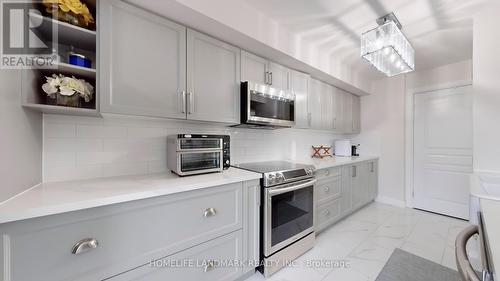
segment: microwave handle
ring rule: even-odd
[[[269,191],[269,195],[272,196],[276,195],[293,191],[304,188],[308,186],[313,185],[315,184],[317,180],[315,179],[314,179],[298,185],[294,185],[290,187],[274,189],[271,188]]]

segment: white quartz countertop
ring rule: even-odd
[[[332,157],[327,157],[322,159],[318,158],[312,158],[308,160],[303,161],[300,163],[306,164],[310,164],[314,165],[316,169],[322,169],[346,165],[353,164],[366,161],[379,159],[378,158],[377,156],[364,156],[346,157],[334,156]]]
[[[260,174],[234,168],[231,168],[220,173],[216,173],[184,177],[180,177],[172,173],[167,173],[137,176],[127,176],[86,180],[40,184],[0,204],[0,223],[4,223],[73,211],[160,196],[195,190],[233,183],[260,179]]]

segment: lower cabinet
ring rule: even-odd
[[[236,262],[243,260],[242,253],[242,231],[240,230],[199,245],[168,257],[158,259],[138,268],[111,278],[110,281],[153,281],[176,280],[205,280],[230,281],[235,280],[242,275],[242,269]]]
[[[104,280],[131,270],[149,265],[151,261],[170,256],[180,259],[196,258],[209,260],[208,266],[200,272],[208,271],[206,275],[200,275],[197,268],[162,268],[162,270],[152,267],[147,269],[145,280],[159,280],[160,276],[167,280],[182,280],[177,278],[180,270],[186,269],[186,274],[193,278],[184,280],[220,280],[233,279],[251,268],[225,269],[215,269],[211,261],[217,258],[225,259],[254,260],[258,255],[259,181],[243,182],[112,205],[15,222],[0,225],[0,234],[3,240],[0,244],[0,249],[4,258],[0,264],[0,276],[7,276],[4,281],[23,280],[71,280],[75,281],[90,280]]]
[[[344,217],[352,213],[361,207],[372,201],[376,198],[378,191],[378,160],[371,160],[339,167],[318,170],[316,173],[317,182],[315,186],[315,230],[319,232],[327,228]]]

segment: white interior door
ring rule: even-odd
[[[469,205],[469,176],[472,172],[472,96],[471,86],[455,88],[416,94],[414,100],[414,177],[414,206],[417,208],[460,218],[468,219]]]

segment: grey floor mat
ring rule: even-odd
[[[376,281],[457,281],[461,280],[457,271],[423,258],[417,256],[400,249],[395,249],[391,256],[378,276]]]

